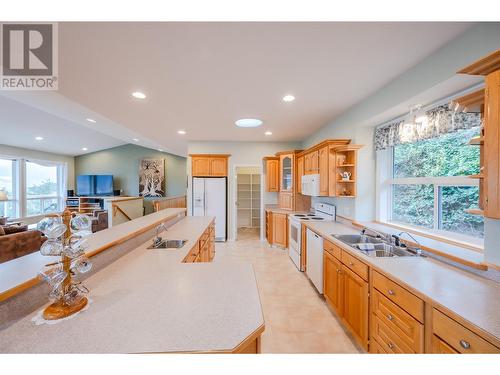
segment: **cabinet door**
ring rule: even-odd
[[[227,176],[227,158],[225,157],[211,157],[210,160],[210,176]]]
[[[279,160],[277,159],[273,159],[269,160],[266,160],[266,190],[269,192],[278,192],[279,190]]]
[[[432,340],[432,353],[435,354],[459,354],[459,352],[454,349],[445,342],[435,335],[433,335]]]
[[[210,158],[208,157],[192,157],[192,176],[210,176]]]
[[[319,151],[315,151],[311,153],[311,173],[315,174],[318,173],[319,169]]]
[[[484,164],[485,184],[484,188],[485,200],[485,204],[484,213],[486,217],[500,219],[500,70],[486,76],[485,103],[485,109],[484,118],[485,122],[484,129]]]
[[[283,247],[287,247],[288,233],[287,216],[286,214],[272,213],[273,229],[274,233],[273,235],[274,243]]]
[[[304,155],[304,174],[310,174],[311,166],[311,154],[308,154]]]
[[[287,192],[291,192],[293,189],[293,170],[294,166],[293,159],[293,155],[287,155],[280,155],[280,192],[284,191]]]
[[[342,264],[342,271],[344,288],[343,303],[343,321],[360,344],[366,349],[368,342],[368,283],[345,266]]]
[[[280,192],[279,195],[279,208],[289,210],[293,210],[294,208],[293,199],[293,195],[292,193],[284,192]]]
[[[328,151],[328,146],[319,149],[319,163],[320,185],[320,196],[329,196],[329,177],[328,168],[329,164]]]
[[[341,263],[333,256],[325,250],[324,253],[324,296],[327,302],[337,313],[341,317],[343,314],[343,280],[341,272]]]
[[[302,176],[305,174],[304,171],[304,157],[302,156],[297,159],[297,192],[300,193],[301,193]]]

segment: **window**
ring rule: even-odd
[[[6,190],[9,200],[5,202],[0,202],[0,216],[8,217],[12,219],[29,217],[43,215],[54,212],[59,212],[63,209],[64,193],[66,190],[66,165],[62,163],[35,161],[21,159],[15,160],[4,158],[0,158],[0,190]]]
[[[58,193],[60,190],[58,186],[58,165],[45,165],[29,161],[27,161],[25,166],[26,172],[26,216],[33,216],[60,211],[60,198]]]
[[[19,203],[17,199],[17,192],[16,175],[17,165],[16,160],[6,159],[0,159],[0,190],[3,190],[7,192],[8,200],[0,202],[0,217],[18,217],[19,207]]]
[[[450,234],[471,236],[482,238],[484,230],[484,222],[483,217],[466,213],[466,209],[477,208],[479,199],[479,181],[466,176],[480,173],[480,159],[479,148],[468,145],[470,139],[479,134],[479,126],[450,133],[437,137],[412,143],[406,143],[394,146],[382,152],[388,152],[387,161],[391,173],[387,177],[388,186],[385,192],[389,198],[381,201],[386,202],[388,207],[383,215],[386,221],[419,227]],[[379,208],[383,211],[384,207]]]

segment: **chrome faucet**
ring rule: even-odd
[[[422,251],[420,242],[412,235],[404,230],[397,235],[393,235],[393,238],[395,238],[395,245],[398,246],[402,246],[401,241],[401,239],[402,235],[406,234],[412,240],[416,243],[418,247],[414,249],[415,253],[419,256],[422,255]],[[405,244],[404,245],[405,247],[409,247]]]
[[[163,222],[156,227],[155,233],[155,237],[153,239],[153,245],[157,245],[161,244],[162,240],[162,239],[159,235],[159,234],[162,229],[166,231],[168,231],[168,229]]]
[[[372,237],[379,238],[386,241],[390,242],[390,236],[384,233],[376,231],[376,230],[369,228],[365,227],[361,230],[361,234],[364,235]]]

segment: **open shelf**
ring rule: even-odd
[[[473,138],[469,141],[470,146],[471,145],[479,145],[479,146],[484,144],[484,138],[480,136],[478,136]]]
[[[337,166],[338,168],[347,167],[353,167],[356,165],[354,164],[338,164]]]
[[[469,175],[468,178],[475,179],[482,179],[484,178],[484,174],[480,173],[481,174]]]
[[[355,183],[355,180],[337,180],[338,183]]]

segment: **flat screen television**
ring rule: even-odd
[[[76,183],[76,192],[77,196],[113,196],[113,175],[78,175]]]

